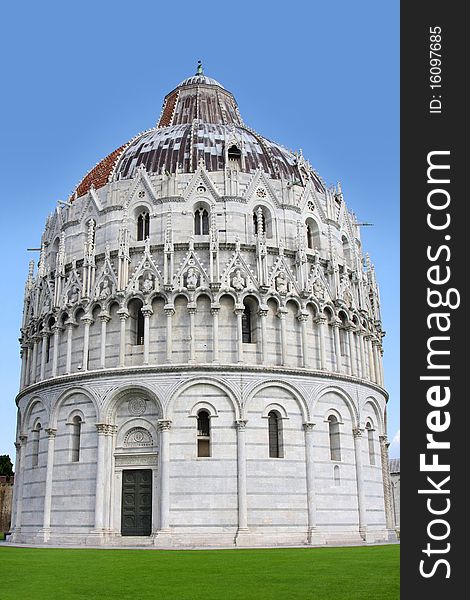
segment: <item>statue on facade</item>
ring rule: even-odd
[[[187,275],[187,281],[186,279],[188,289],[194,289],[197,287],[198,283],[198,275],[196,270],[192,267],[191,266],[188,270]]]
[[[235,273],[235,275],[232,280],[232,286],[235,290],[239,292],[243,290],[245,287],[245,280],[242,276],[240,270],[241,269],[237,269]]]
[[[277,291],[281,294],[286,294],[288,291],[287,277],[285,272],[281,271],[277,276],[275,280],[275,287]]]

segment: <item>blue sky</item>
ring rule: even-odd
[[[356,212],[359,220],[373,222],[375,227],[362,228],[363,245],[375,264],[381,292],[385,355],[385,378],[390,397],[388,410],[389,436],[391,440],[399,429],[399,2],[348,1],[250,2],[223,3],[209,0],[200,5],[184,0],[175,3],[103,1],[73,3],[25,0],[21,3],[6,3],[2,8],[0,40],[3,92],[0,96],[0,147],[3,274],[0,313],[2,320],[0,415],[0,453],[14,454],[16,408],[14,402],[19,380],[19,331],[28,261],[37,255],[27,252],[26,247],[38,247],[45,220],[59,199],[66,199],[83,175],[103,157],[142,130],[153,127],[159,116],[164,95],[194,71],[198,58],[203,61],[206,74],[217,79],[235,95],[245,122],[263,135],[295,150],[300,148],[328,185],[340,180],[348,207]],[[399,457],[399,444],[393,443],[390,455]]]

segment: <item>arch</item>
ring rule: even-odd
[[[325,422],[328,422],[330,419],[330,417],[334,417],[339,422],[337,423],[343,424],[343,418],[341,414],[338,410],[333,408],[329,408],[325,414],[324,419]]]
[[[376,463],[375,452],[375,446],[374,433],[375,429],[371,423],[372,421],[369,417],[365,426],[365,430],[367,433],[368,452],[369,458],[369,464],[374,467]]]
[[[147,397],[150,400],[155,403],[160,418],[163,418],[164,413],[162,403],[154,391],[141,384],[127,384],[110,395],[102,411],[103,417],[106,423],[114,423],[118,406],[130,396],[140,393]]]
[[[343,234],[341,238],[342,248],[344,261],[346,265],[350,267],[352,266],[351,245],[349,239],[346,235]]]
[[[382,409],[377,399],[372,396],[368,396],[365,400],[361,408],[361,416],[363,416],[366,411],[367,404],[371,405],[376,421],[376,429],[378,429],[380,435],[385,435],[385,428],[384,421],[382,413]]]
[[[31,424],[30,420],[33,409],[37,404],[41,404],[42,407],[46,414],[46,416],[50,424],[51,419],[50,418],[50,414],[47,406],[45,402],[38,396],[34,396],[29,402],[26,408],[24,413],[24,417],[22,421],[27,431],[21,433],[27,434],[26,433]],[[44,422],[42,426],[45,426]]]
[[[316,396],[312,402],[312,413],[314,412],[317,404],[326,394],[331,393],[335,393],[339,395],[344,401],[349,411],[353,427],[358,427],[359,423],[359,413],[357,408],[354,402],[350,396],[341,388],[336,386],[328,385],[319,390]]]
[[[239,400],[237,398],[231,389],[224,383],[215,378],[209,377],[201,377],[203,378],[198,378],[188,381],[181,385],[178,384],[176,391],[174,391],[167,405],[166,418],[171,419],[173,406],[176,400],[185,392],[193,386],[202,384],[211,385],[217,388],[225,394],[232,404],[234,411],[236,420],[240,419],[242,414]]]
[[[90,391],[80,387],[74,387],[68,389],[61,394],[54,404],[51,410],[50,423],[50,427],[57,428],[58,417],[61,406],[71,396],[78,394],[80,394],[84,396],[92,403],[96,417],[97,422],[99,422],[99,405],[97,400],[94,395]],[[69,414],[73,415],[75,410],[78,413],[82,411],[75,409]],[[83,422],[85,422],[83,414]]]
[[[278,413],[281,419],[289,419],[289,417],[285,407],[278,403],[269,403],[271,404],[267,405],[263,411],[262,416],[264,418],[268,418],[270,412],[274,411]]]
[[[328,424],[329,444],[330,455],[330,459],[334,461],[341,461],[341,438],[340,423],[337,418],[334,414],[330,414],[327,420]]]
[[[218,417],[218,411],[214,405],[206,401],[200,401],[196,402],[190,410],[188,417],[196,418],[199,411],[203,409],[209,412],[210,417]]]
[[[73,409],[69,414],[66,420],[66,424],[72,424],[74,418],[79,417],[82,423],[85,423],[85,417],[83,413],[80,409]]]
[[[302,394],[291,384],[287,382],[282,382],[278,380],[267,380],[255,384],[247,394],[247,398],[244,405],[244,411],[246,411],[250,403],[256,395],[264,389],[270,387],[277,387],[291,394],[291,395],[298,405],[304,422],[309,421],[310,412],[306,401]]]
[[[140,428],[149,432],[153,442],[152,447],[157,446],[158,434],[156,427],[151,421],[144,417],[142,416],[128,419],[119,428],[116,435],[116,450],[123,449],[125,446],[126,438],[131,431]]]
[[[193,231],[194,235],[208,235],[209,233],[210,223],[211,207],[209,203],[202,200],[198,200],[193,207],[193,216],[194,222]]]
[[[309,216],[305,221],[306,241],[308,250],[315,250],[315,248],[321,249],[321,245],[320,230],[319,226],[317,222],[313,217]]]
[[[274,222],[273,209],[265,204],[257,203],[253,210],[253,231],[254,235],[258,235],[260,226],[262,226],[266,239],[274,239],[274,228],[273,226]]]

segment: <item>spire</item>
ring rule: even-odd
[[[195,75],[203,75],[203,68],[201,60],[198,60],[197,69]]]

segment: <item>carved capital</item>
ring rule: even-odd
[[[122,308],[117,311],[117,313],[118,315],[121,320],[125,320],[129,317],[129,313],[127,309],[123,308]]]
[[[28,437],[27,435],[23,434],[22,433],[19,437],[20,444],[22,445],[26,444]]]
[[[390,445],[390,443],[387,435],[379,435],[379,441],[381,445],[388,449]]]
[[[85,316],[81,317],[81,322],[85,323],[84,324],[89,326],[94,323],[94,322],[93,318],[89,315],[83,315]]]
[[[57,430],[58,429],[52,428],[46,428],[45,431],[49,438],[51,439],[55,438]]]
[[[315,425],[315,423],[311,422],[304,422],[303,425],[303,427],[306,432],[313,432]]]
[[[238,430],[245,430],[247,422],[247,420],[245,419],[237,419],[239,420],[235,420],[235,425],[237,429]]]
[[[157,422],[159,431],[169,431],[171,428],[172,422],[171,420],[159,419]]]
[[[110,315],[106,312],[101,312],[99,315],[100,321],[102,322],[106,322],[106,323],[110,321],[111,319]]]
[[[173,305],[165,305],[164,308],[165,315],[168,317],[172,316],[175,314],[175,310]]]
[[[297,320],[300,322],[306,322],[308,321],[309,313],[304,311],[302,311],[297,314]]]
[[[142,307],[141,310],[142,313],[145,318],[149,318],[153,313],[153,311],[151,307]]]
[[[314,318],[314,323],[318,325],[323,325],[327,323],[327,321],[326,317],[322,316],[318,316]]]
[[[117,426],[115,425],[110,424],[106,423],[96,423],[95,425],[97,429],[98,433],[98,435],[113,435],[117,430]]]
[[[359,439],[362,437],[364,430],[359,427],[355,427],[352,431],[353,432],[353,436],[355,439]]]

